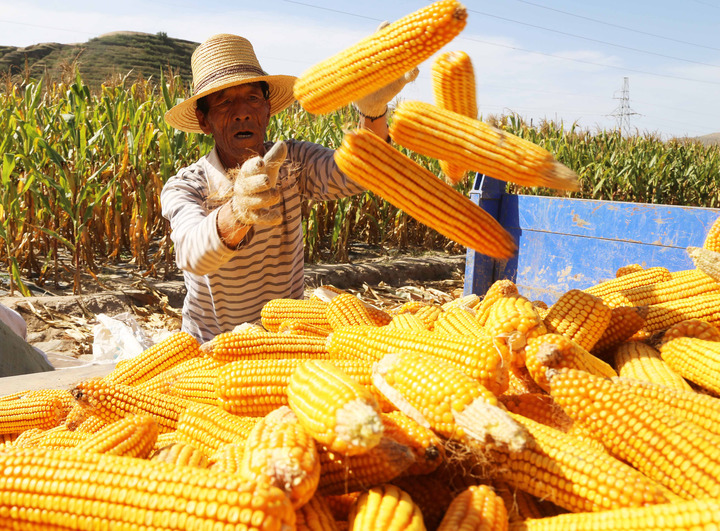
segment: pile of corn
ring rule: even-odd
[[[526,299],[509,279],[496,282],[482,297],[471,294],[441,305],[410,301],[388,311],[373,308],[348,292],[325,286],[305,300],[275,299],[264,305],[261,324],[245,324],[202,345],[181,331],[115,367],[107,377],[80,382],[71,390],[30,391],[0,398],[0,520],[7,529],[247,529],[278,530],[637,529],[717,529],[720,524],[720,283],[697,269],[675,272],[629,264],[615,278],[583,290],[570,290],[549,307]],[[709,232],[704,249],[710,253],[720,252],[713,235],[720,234],[720,218]]]
[[[626,266],[612,279],[584,290],[568,290],[551,307],[524,297],[510,280],[497,281],[483,296],[468,295],[441,306],[412,301],[386,312],[369,306],[353,295],[327,286],[305,300],[274,299],[263,307],[261,324],[245,324],[202,345],[181,331],[115,367],[107,377],[80,382],[71,390],[30,391],[0,398],[0,529],[131,529],[354,530],[716,529],[720,528],[720,282],[711,275],[720,247],[720,220],[694,255],[698,269],[673,272],[661,267]],[[537,146],[488,127],[475,119],[476,107],[452,102],[452,94],[463,93],[450,71],[471,72],[462,53],[440,57],[436,65],[437,106],[412,101],[397,108],[391,130],[392,139],[410,149],[443,159],[447,180],[457,182],[469,170],[488,171],[526,185],[573,189],[577,178]],[[335,158],[344,173],[461,243],[491,256],[508,257],[516,250],[511,237],[478,207],[367,130],[348,133]],[[383,29],[299,78],[295,96],[314,112],[326,112],[372,92],[434,53],[462,29],[467,12],[457,1],[441,0]]]

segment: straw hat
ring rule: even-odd
[[[197,47],[192,55],[191,64],[193,76],[193,96],[179,103],[165,113],[165,119],[168,124],[182,131],[202,133],[195,114],[196,102],[199,98],[232,86],[259,81],[266,81],[270,89],[269,94],[270,112],[271,116],[290,106],[294,102],[293,87],[296,77],[283,75],[268,75],[260,66],[251,43],[245,38],[230,34],[218,34],[208,39]]]

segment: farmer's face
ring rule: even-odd
[[[264,97],[259,83],[250,83],[228,88],[211,94],[207,96],[209,107],[206,115],[196,109],[196,114],[203,133],[213,135],[219,156],[226,168],[232,168],[242,164],[246,159],[259,155],[264,155],[264,138],[270,115],[270,104]]]

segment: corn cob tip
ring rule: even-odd
[[[563,164],[557,161],[554,161],[547,172],[547,178],[553,182],[553,187],[557,189],[569,191],[580,191],[579,177],[575,172]]]
[[[481,443],[488,442],[496,445],[505,447],[512,452],[520,452],[526,447],[529,436],[526,430],[510,416],[508,412],[501,407],[490,404],[481,399],[476,399],[461,411],[453,411],[454,420],[465,432],[469,436]]]
[[[369,448],[378,444],[382,438],[384,429],[381,418],[378,414],[377,410],[377,406],[360,399],[350,401],[346,404],[337,412],[336,421],[336,427],[337,437],[351,446],[364,447]]]

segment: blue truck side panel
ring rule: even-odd
[[[464,294],[476,293],[482,295],[495,280],[507,278],[514,281],[522,294],[532,300],[538,299],[551,304],[568,289],[581,289],[614,277],[618,267],[637,262],[645,267],[662,266],[674,271],[692,268],[693,264],[685,250],[687,246],[701,246],[711,225],[720,215],[720,209],[675,206],[504,194],[505,183],[479,175],[469,198],[484,208],[488,202],[493,208],[490,212],[515,238],[519,248],[516,256],[506,261],[497,261],[467,250]]]

